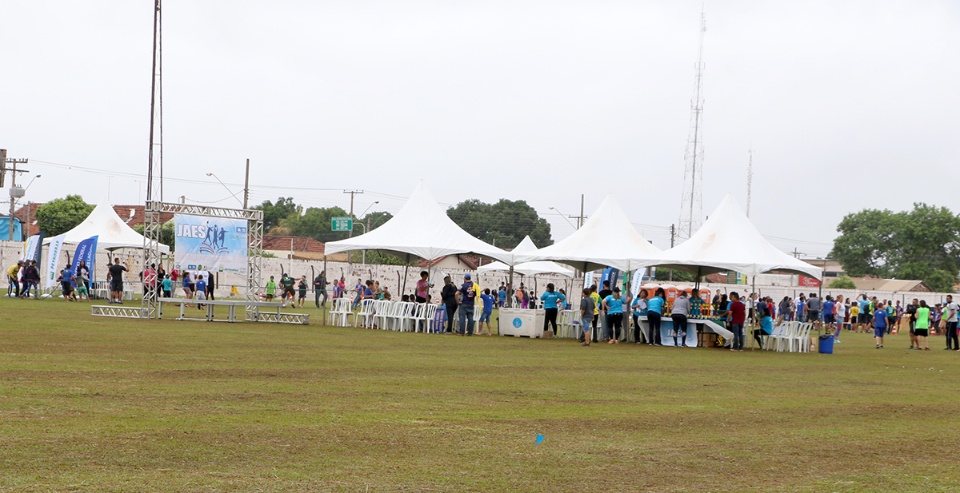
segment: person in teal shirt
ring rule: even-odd
[[[657,288],[653,297],[648,300],[647,307],[647,317],[650,330],[650,337],[648,344],[657,346],[661,345],[661,335],[660,331],[661,323],[661,319],[665,302],[665,294],[663,288]]]
[[[609,333],[604,335],[609,337],[609,344],[618,344],[621,335],[623,315],[623,300],[621,299],[619,287],[614,287],[611,295],[608,295],[603,301],[603,307],[606,312],[608,322],[607,326]]]
[[[163,297],[170,298],[172,293],[172,282],[168,275],[164,277],[161,282],[162,289],[163,293]]]
[[[565,295],[554,290],[555,286],[552,282],[546,285],[546,291],[542,294],[540,298],[543,303],[545,314],[543,330],[545,333],[551,324],[555,335],[557,332],[557,324],[558,306],[562,305],[565,299]]]

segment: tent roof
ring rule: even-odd
[[[402,254],[408,254],[428,260],[432,260],[450,255],[466,253],[475,253],[503,261],[507,261],[509,254],[472,236],[461,228],[448,217],[445,210],[438,204],[422,182],[417,185],[411,196],[397,214],[378,228],[359,236],[326,243],[326,254],[330,254],[353,250],[378,250]]]
[[[607,196],[598,208],[582,226],[570,236],[552,245],[540,249],[528,255],[519,255],[521,261],[551,260],[564,263],[584,271],[588,271],[609,266],[625,271],[643,267],[659,257],[661,251],[645,239],[635,228],[622,210],[611,196]]]
[[[555,274],[573,278],[574,274],[573,270],[551,261],[534,261],[528,262],[518,263],[514,265],[514,272],[526,276],[542,274]],[[521,241],[510,253],[514,256],[527,252],[532,252],[537,250],[536,246],[527,234]],[[477,271],[500,272],[509,272],[510,266],[500,261],[480,266]]]
[[[775,247],[761,235],[731,195],[727,194],[701,227],[690,239],[671,249],[663,252],[660,260],[652,264],[661,267],[675,268],[695,272],[699,271],[701,275],[724,271],[733,271],[748,275],[754,275],[771,271],[785,271],[804,274],[818,279],[822,279],[822,270],[783,252]]]
[[[99,236],[98,241],[98,248],[109,250],[124,248],[135,248],[142,249],[145,242],[144,236],[138,233],[128,226],[117,214],[112,206],[102,203],[94,208],[84,221],[66,233],[64,243],[75,244],[95,235]],[[161,243],[160,248],[163,253],[169,253],[169,247]],[[44,240],[44,243],[48,243],[49,238]]]

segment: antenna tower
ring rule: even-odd
[[[162,152],[162,31],[161,0],[154,0],[154,24],[153,53],[150,112],[151,116],[149,134],[149,151],[147,180],[146,201],[162,201],[163,188],[162,183],[163,175]]]
[[[678,232],[678,236],[685,239],[691,237],[702,223],[702,178],[703,174],[702,165],[704,155],[702,137],[703,92],[702,87],[704,69],[703,56],[704,37],[706,29],[705,11],[701,10],[699,47],[695,81],[695,93],[694,98],[691,102],[691,127],[685,152],[685,166],[683,192]]]
[[[753,170],[752,159],[753,155],[753,151],[751,148],[748,153],[747,183],[747,197],[746,214],[749,219],[750,215],[751,205],[752,199],[752,188]]]

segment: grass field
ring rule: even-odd
[[[319,327],[319,311],[309,308],[316,325],[295,326],[114,320],[90,317],[87,304],[0,299],[0,491],[621,491],[952,492],[960,489],[957,453],[960,412],[960,353],[942,351],[943,338],[932,338],[932,352],[907,351],[907,336],[892,336],[880,351],[867,335],[846,334],[833,355],[640,347],[633,345],[581,347],[572,341],[433,335]],[[538,432],[546,439],[535,446]]]

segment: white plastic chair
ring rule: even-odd
[[[376,300],[367,299],[365,300],[361,300],[360,310],[355,314],[354,327],[372,328],[375,314],[376,314],[375,307]]]
[[[391,301],[383,300],[378,300],[374,302],[374,311],[373,322],[374,328],[377,328],[381,330],[389,330],[390,321],[389,321],[394,305]]]
[[[794,347],[796,348],[796,352],[809,352],[810,343],[809,336],[814,324],[812,323],[802,323],[799,327],[797,332],[791,342],[790,347],[790,352],[794,351]]]
[[[425,303],[420,317],[418,318],[416,331],[421,331],[425,333],[429,333],[432,332],[431,327],[439,305],[432,303]]]
[[[789,342],[795,329],[796,322],[784,322],[779,325],[774,327],[772,333],[765,338],[764,348],[768,350],[774,350],[778,352],[782,351],[785,345],[789,348]]]
[[[576,320],[578,312],[573,310],[563,310],[561,313],[561,319],[559,325],[559,333],[556,337],[569,338],[577,338],[578,336],[576,329],[580,327]]]
[[[408,331],[415,332],[417,328],[417,321],[421,318],[423,309],[424,309],[423,304],[412,302],[405,303],[402,303],[404,306],[398,315],[398,330],[402,332]]]
[[[350,326],[349,317],[354,314],[350,308],[350,300],[343,298],[334,299],[333,308],[329,313],[332,317],[333,326],[346,327]]]

